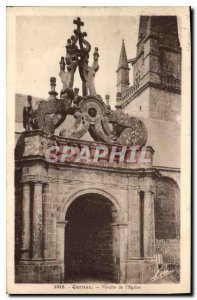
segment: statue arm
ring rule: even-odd
[[[99,58],[98,49],[96,46],[95,49],[93,56],[93,60],[94,59],[92,67],[96,73],[99,69],[98,58]]]
[[[72,60],[72,57],[69,52],[66,56],[67,69],[69,74],[69,78],[68,87],[71,88],[73,87],[74,79],[74,74],[76,70],[77,64],[77,60],[75,61]]]
[[[27,108],[23,107],[23,125],[24,129],[26,129],[27,119],[26,109]]]
[[[64,88],[68,87],[68,77],[65,72],[66,71],[60,70],[59,75],[63,84],[63,88]]]
[[[93,68],[96,73],[99,69],[99,67],[98,60],[96,61],[94,61],[92,65]]]

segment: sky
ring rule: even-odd
[[[94,48],[99,47],[99,70],[96,74],[95,80],[96,92],[104,99],[106,94],[110,94],[110,103],[113,107],[116,102],[116,71],[118,64],[122,40],[124,38],[128,60],[136,56],[136,47],[138,34],[139,20],[139,15],[122,15],[117,8],[117,13],[111,15],[106,13],[94,15],[90,13],[89,15],[80,15],[78,12],[74,14],[47,15],[37,14],[33,11],[30,16],[23,14],[16,16],[16,63],[15,68],[16,74],[15,79],[16,93],[28,94],[45,99],[49,96],[48,91],[50,90],[49,77],[56,77],[57,81],[56,89],[59,94],[62,86],[59,76],[59,65],[60,57],[66,55],[65,45],[68,38],[72,35],[76,25],[73,24],[73,20],[78,16],[84,21],[85,25],[82,30],[88,33],[87,39],[90,43],[92,47],[89,63],[91,66]],[[81,92],[81,81],[77,69],[75,76],[74,87],[78,87]],[[130,64],[130,84],[132,84],[132,67]]]
[[[57,78],[57,84],[56,89],[59,94],[62,84],[58,74],[60,57],[65,56],[66,52],[65,47],[67,39],[73,34],[73,30],[77,27],[72,23],[76,16],[17,16],[16,21],[16,93],[30,94],[37,97],[47,98],[50,89],[49,82],[49,78],[53,76]],[[135,57],[138,29],[139,17],[123,16],[111,16],[84,16],[81,18],[86,25],[82,29],[88,33],[87,39],[92,47],[89,63],[91,66],[94,47],[99,47],[99,70],[96,74],[95,80],[96,92],[104,98],[106,94],[110,94],[110,101],[112,105],[115,104],[116,90],[116,71],[118,64],[122,40],[124,38],[128,59]],[[75,74],[75,78],[74,87],[79,87],[81,92],[81,82],[77,70]]]

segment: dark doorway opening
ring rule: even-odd
[[[111,224],[113,223],[112,212],[114,206],[108,199],[98,194],[91,193],[81,196],[74,200],[68,209],[66,216],[66,221],[68,222],[65,229],[65,282],[111,282],[116,281],[117,276],[114,271],[118,267],[113,265],[113,232]]]

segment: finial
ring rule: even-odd
[[[67,54],[68,53],[72,52],[71,51],[71,39],[68,39],[67,42],[66,46],[65,46]]]
[[[56,85],[56,78],[54,77],[50,77],[50,85],[55,87]]]
[[[84,22],[81,21],[80,17],[77,17],[77,19],[73,21],[74,22],[72,23],[77,25],[77,31],[80,32],[81,32],[81,26],[84,26]]]
[[[109,104],[110,95],[105,95],[106,105],[110,105]]]
[[[32,102],[32,96],[30,95],[28,95],[27,98],[28,103],[31,104]]]
[[[94,53],[93,54],[94,60],[96,60],[97,61],[99,57],[98,48],[99,47],[95,47]]]
[[[108,109],[111,109],[109,101],[110,99],[110,95],[105,95],[106,105]]]
[[[60,66],[60,70],[64,71],[65,69],[65,64],[64,57],[61,57],[60,64],[59,62]]]
[[[50,77],[50,81],[51,91],[49,91],[49,95],[50,95],[49,99],[52,100],[52,99],[56,99],[56,96],[59,94],[55,91],[56,83],[56,78],[54,77]]]

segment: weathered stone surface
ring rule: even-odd
[[[24,183],[23,186],[23,193],[22,212],[22,242],[21,257],[22,259],[26,259],[30,258],[30,253],[31,233],[31,195],[30,184],[26,183]]]
[[[174,239],[179,238],[180,234],[180,224],[179,220],[180,216],[179,217],[180,205],[180,193],[179,188],[175,181],[169,177],[165,177],[157,180],[157,185],[155,203],[155,219],[156,225],[155,223],[156,228],[155,233],[157,239]]]
[[[127,283],[148,283],[152,282],[150,280],[155,274],[157,270],[157,265],[151,262],[149,262],[141,260],[141,261],[130,260],[126,263],[128,264],[127,273]]]
[[[94,81],[95,75],[99,68],[98,61],[98,49],[96,46],[93,56],[93,63],[91,67],[88,64],[89,54],[91,47],[84,37],[88,34],[81,32],[81,28],[84,24],[78,17],[76,21],[77,28],[71,38],[67,40],[66,52],[67,51],[65,60],[61,56],[60,65],[60,76],[63,84],[63,88],[60,94],[61,99],[56,99],[57,93],[55,90],[56,82],[55,76],[50,78],[51,91],[49,93],[49,101],[40,101],[37,110],[33,112],[31,106],[25,110],[24,117],[24,123],[27,131],[34,129],[39,129],[49,134],[54,134],[55,129],[65,120],[68,114],[72,115],[76,120],[73,127],[69,131],[65,129],[61,130],[60,135],[70,138],[80,139],[88,131],[95,141],[100,141],[112,144],[116,143],[122,145],[135,146],[133,145],[141,146],[145,145],[147,138],[147,131],[143,122],[137,118],[126,115],[122,112],[118,105],[116,111],[111,110],[109,103],[106,105],[102,99],[96,92]],[[78,66],[79,72],[82,82],[82,86],[83,98],[78,95],[79,89],[75,88],[73,91],[74,74]],[[120,58],[120,64],[118,72],[122,72],[122,68],[128,72],[128,66],[125,49],[123,43],[122,55]],[[32,113],[34,113],[36,121],[37,127],[35,128],[29,126],[32,120]],[[29,143],[28,139],[26,139],[26,144],[29,145],[30,151],[32,146]],[[112,124],[112,131],[110,128],[109,124]],[[65,73],[65,66],[68,68]],[[79,46],[76,45],[79,41]],[[119,79],[122,83],[122,78]]]
[[[174,264],[180,265],[180,240],[178,239],[156,239],[155,242],[155,250],[157,254],[161,254],[162,256],[163,261],[165,264],[169,264],[176,265]]]
[[[107,143],[96,143],[84,141],[79,144],[76,140],[63,138],[62,137],[54,136],[49,137],[39,131],[24,133],[23,157],[32,156],[32,157],[37,156],[43,157],[48,162],[50,158],[50,162],[60,164],[68,164],[76,162],[80,165],[85,164],[88,166],[98,166],[106,168],[136,169],[139,168],[148,168],[152,167],[154,150],[149,146],[142,147],[135,145],[129,146],[130,143],[135,143],[138,139],[142,141],[144,137],[139,127],[139,135],[127,139],[127,134],[130,135],[133,131],[132,127],[125,130],[125,137],[123,132],[119,138],[123,138],[128,145],[122,146],[118,144],[111,145]],[[37,170],[35,165],[30,168],[26,167],[23,172],[25,173],[29,173],[29,176],[38,173],[44,177],[47,173],[43,170]],[[66,146],[73,147],[74,153],[71,157],[62,158],[65,145]],[[107,153],[104,157],[100,158],[95,161],[95,153],[96,149],[102,152],[103,147]],[[80,157],[81,149],[85,147],[90,154],[88,159],[85,154]],[[54,156],[49,156],[54,152]],[[51,149],[54,145],[55,150]],[[127,130],[131,130],[130,134]],[[53,170],[49,171],[53,173]]]
[[[33,207],[33,211],[32,230],[32,255],[33,259],[41,259],[42,257],[42,211],[42,184],[38,182],[34,184],[34,188]]]
[[[179,122],[181,111],[181,103],[180,99],[181,87],[181,51],[178,34],[177,25],[177,19],[174,15],[168,18],[159,18],[156,16],[147,16],[147,18],[141,15],[140,22],[136,57],[130,60],[133,67],[133,82],[132,86],[125,88],[119,101],[124,111],[130,114],[133,114],[139,117],[175,122]],[[170,26],[171,23],[169,30],[165,30]]]
[[[80,31],[81,21],[76,19],[77,32],[67,43],[67,54],[65,59],[61,59],[60,65],[63,88],[58,100],[55,88],[55,78],[51,77],[51,88],[49,100],[41,102],[38,109],[38,122],[47,133],[53,133],[55,128],[64,120],[67,114],[71,114],[77,120],[69,136],[77,140],[66,139],[68,132],[63,129],[61,137],[49,136],[40,131],[27,131],[24,135],[24,148],[16,162],[17,168],[21,171],[17,177],[16,208],[22,202],[24,224],[23,243],[17,241],[16,282],[29,283],[43,283],[64,282],[66,273],[69,269],[69,262],[73,263],[72,272],[74,276],[76,270],[88,272],[91,267],[93,273],[109,275],[110,280],[123,283],[146,283],[154,276],[157,268],[156,254],[162,255],[165,264],[179,264],[179,241],[177,237],[164,239],[163,233],[168,231],[167,223],[172,219],[177,231],[179,227],[179,207],[177,203],[178,197],[171,197],[171,204],[165,203],[161,205],[164,209],[161,214],[157,215],[154,204],[158,205],[158,191],[160,200],[166,194],[166,190],[174,192],[174,185],[170,181],[166,186],[157,169],[152,169],[153,148],[146,147],[145,156],[150,159],[149,164],[143,164],[140,160],[141,149],[137,152],[135,166],[115,161],[110,165],[107,159],[94,163],[86,161],[79,162],[67,161],[48,162],[44,158],[47,148],[52,145],[61,146],[68,144],[80,148],[78,139],[88,130],[96,141],[105,141],[110,148],[113,144],[142,146],[146,143],[147,133],[144,123],[138,118],[125,115],[118,105],[116,111],[111,110],[96,93],[93,78],[98,68],[98,53],[97,48],[94,54],[94,62],[92,68],[88,66],[87,55],[90,50],[89,45]],[[160,85],[161,89],[167,88],[178,91],[179,87],[179,78],[172,78],[168,73],[172,71],[171,59],[178,62],[178,58],[165,51],[163,68],[164,76],[160,76],[158,44],[155,39],[151,40],[147,36],[146,45],[140,42],[138,46],[139,55],[134,61],[134,71],[135,83],[126,97],[137,94],[142,87],[148,82]],[[155,95],[145,108],[149,118],[149,108],[155,118],[162,115],[167,106],[172,107],[170,98],[165,107]],[[76,66],[76,55],[75,51],[79,51],[79,56],[84,64],[79,65],[83,89],[83,97],[79,97],[77,89],[73,90],[73,78]],[[30,184],[33,188],[31,196],[32,213],[28,219],[29,188],[22,190],[23,184]],[[19,238],[21,225],[18,220],[21,216],[19,208],[16,212],[16,239]],[[121,74],[124,84],[128,84],[128,70],[124,60],[122,67],[127,73]],[[79,37],[86,46],[85,50],[76,48],[76,43]],[[85,143],[81,145],[90,146],[92,156],[98,143]],[[22,260],[23,247],[33,255],[25,256],[26,261]],[[157,226],[160,215],[163,223]],[[29,222],[32,226],[29,239]],[[149,89],[146,100],[152,93]],[[159,236],[155,241],[155,236],[159,231]],[[151,69],[146,75],[147,67]],[[167,45],[172,46],[169,39]],[[68,70],[64,73],[66,65]],[[169,117],[170,107],[167,113]],[[77,203],[83,203],[77,207]]]
[[[53,282],[59,278],[58,280],[63,280],[64,274],[65,224],[66,214],[72,204],[79,197],[87,195],[99,195],[103,202],[108,201],[114,205],[116,218],[114,220],[112,240],[112,253],[115,257],[112,260],[112,274],[115,281],[126,282],[138,280],[145,282],[152,273],[151,269],[149,274],[146,279],[142,279],[142,275],[138,276],[133,274],[130,269],[131,263],[127,264],[127,259],[143,259],[142,255],[148,259],[154,260],[154,226],[153,222],[154,214],[153,197],[147,198],[146,195],[147,191],[155,192],[155,180],[159,176],[158,172],[153,169],[148,168],[144,169],[133,169],[123,172],[122,168],[115,168],[111,172],[109,167],[105,168],[101,167],[95,165],[91,170],[87,168],[88,164],[81,164],[79,167],[74,164],[63,164],[56,165],[38,161],[29,166],[33,154],[25,156],[25,161],[19,166],[23,168],[22,177],[24,182],[33,181],[34,191],[32,197],[33,204],[32,252],[32,258],[43,261],[46,260],[53,260],[59,271],[52,269],[51,274],[46,276],[47,266],[44,265],[40,274],[40,282]],[[143,252],[140,250],[142,246],[140,231],[141,221],[139,202],[139,191],[145,192],[144,203],[144,236],[148,237],[144,239]],[[98,272],[108,272],[110,264],[109,252],[103,241],[103,244],[97,254],[102,256],[103,268],[97,267]],[[105,231],[97,233],[103,238],[99,240],[105,241]],[[28,260],[29,264],[37,266],[37,262]],[[32,277],[29,273],[27,277],[27,282],[32,281]],[[41,183],[36,183],[40,174]],[[157,250],[163,252],[162,248],[158,245]],[[176,213],[176,220],[178,220],[178,207]],[[19,274],[18,281],[26,279],[21,279]],[[132,279],[134,275],[139,279]],[[95,202],[97,198],[92,197]]]

